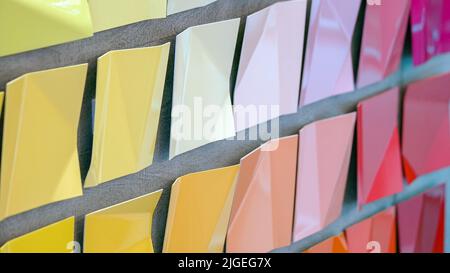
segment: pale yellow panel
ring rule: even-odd
[[[89,4],[91,11],[94,28],[94,32],[97,32],[141,21],[166,17],[166,0],[89,0]]]
[[[216,1],[216,0],[168,0],[167,13],[169,15],[199,7],[205,6]]]
[[[5,111],[0,191],[0,219],[32,209],[50,203],[82,195],[82,188],[77,147],[77,132],[87,70],[87,64],[83,64],[27,74],[7,84]]]
[[[209,143],[235,136],[235,127],[230,95],[230,78],[235,51],[240,19],[234,19],[189,28],[177,36],[176,43],[174,81],[170,149],[170,158]]]
[[[0,253],[71,253],[74,242],[74,224],[75,220],[73,216],[64,220],[55,223],[19,237],[8,242],[0,248]]]
[[[224,244],[231,208],[234,192],[235,182],[239,169],[239,165],[230,167],[211,170],[191,174],[178,178],[172,187],[163,251],[179,253],[191,252],[210,253],[208,252],[218,253],[223,252]]]
[[[84,239],[84,253],[153,253],[153,247],[151,235],[153,214],[162,193],[161,190],[106,208],[89,214],[85,216]]]
[[[93,29],[87,0],[0,0],[0,57],[3,56],[40,48],[71,41],[88,37],[93,35]]]
[[[152,164],[154,152],[164,88],[170,44],[168,43],[160,46],[116,51],[112,51],[99,58],[97,72],[97,84],[94,129],[94,138],[91,165],[85,183],[85,187],[91,187],[141,170]]]

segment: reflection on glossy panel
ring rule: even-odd
[[[167,14],[169,15],[200,7],[205,6],[216,1],[217,0],[166,0],[168,1],[167,5]]]
[[[97,32],[130,24],[150,19],[163,18],[166,16],[166,0],[92,0],[88,0],[91,12],[94,32]]]
[[[45,47],[88,37],[93,35],[91,19],[87,0],[70,1],[64,0],[2,0],[0,3],[0,35],[1,39],[0,46],[0,57],[3,56]]]
[[[153,216],[156,207],[162,193],[162,190],[154,192],[89,214],[85,216],[84,237],[84,253],[152,253],[154,250],[151,236]]]
[[[125,50],[112,51],[99,58],[97,72],[97,87],[95,105],[94,137],[91,164],[85,183],[85,187],[91,187],[141,170],[152,164],[158,129],[170,44],[168,43],[160,46]]]
[[[234,110],[236,126],[236,131],[240,131],[271,119],[288,114],[296,113],[298,108],[299,90],[302,60],[307,4],[307,0],[298,0],[277,3],[247,17],[244,39],[242,47],[234,97]],[[253,117],[250,112],[253,108],[257,116]],[[263,110],[267,108],[267,112]]]
[[[348,247],[350,253],[396,253],[397,249],[397,239],[396,211],[395,207],[390,207],[390,208],[356,224],[351,226],[346,229],[346,235]]]
[[[358,192],[358,204],[361,206],[388,196],[401,192],[403,188],[403,181],[398,122],[399,89],[395,88],[361,102],[358,106],[357,135],[358,139],[357,160],[358,180],[357,178]]]
[[[411,0],[411,14],[412,44],[414,64],[419,65],[427,61],[434,56],[444,53],[450,52],[450,0]]]
[[[277,248],[288,246],[291,241],[294,203],[297,157],[298,135],[272,140],[241,159],[241,169],[238,178],[227,237],[227,252],[236,252],[240,253],[253,252],[267,252]]]
[[[171,135],[170,146],[170,158],[209,143],[235,136],[235,128],[230,93],[230,78],[235,51],[240,19],[234,19],[189,28],[177,36],[176,43],[174,82],[172,105]]]
[[[318,121],[304,127],[300,132],[298,168],[295,211],[294,230],[293,237],[294,241],[298,241],[321,230],[333,222],[341,215],[353,143],[353,137],[356,118],[356,113],[351,113],[324,120]]]
[[[430,78],[413,83],[408,87],[404,100],[403,125],[402,138],[403,136],[402,146],[403,160],[406,177],[409,183],[413,182],[417,176],[432,172],[436,170],[450,166],[450,72],[442,75]]]
[[[223,252],[225,239],[235,187],[235,182],[239,169],[239,165],[189,174],[178,178],[172,186],[169,209],[167,220],[163,252],[170,253],[200,252],[201,253],[218,253]]]
[[[328,97],[346,92],[353,91],[354,87],[352,50],[351,47],[353,34],[359,11],[361,0],[346,0],[344,5],[341,1],[331,0],[314,0],[312,2],[309,28],[300,100],[300,106],[304,106]]]
[[[383,79],[396,71],[399,67],[402,56],[410,10],[410,0],[397,0],[393,1],[385,1],[380,5],[367,5],[365,13],[365,18],[362,42],[361,47],[361,55],[359,61],[359,68],[357,84],[358,88],[372,84]]]
[[[0,253],[70,253],[73,251],[74,241],[74,230],[75,218],[71,217],[47,226],[14,239],[8,242],[0,248]]]
[[[82,195],[82,191],[77,144],[78,126],[87,70],[87,64],[83,64],[27,74],[7,84],[1,173],[0,194],[0,219],[54,202]]]

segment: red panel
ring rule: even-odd
[[[443,252],[444,228],[445,200],[445,186],[441,185],[430,190],[424,193],[414,197],[398,205],[398,216],[400,251],[403,253],[424,253]]]
[[[357,129],[358,139],[357,161],[358,165],[358,204],[363,205],[402,191],[403,185],[400,146],[398,128],[398,112],[399,90],[396,88],[364,101],[358,105],[358,125]]]
[[[410,183],[418,176],[450,166],[450,115],[449,111],[450,105],[450,72],[443,75],[423,80],[410,85],[407,91],[404,101],[403,128],[403,152],[404,166],[407,178]]]

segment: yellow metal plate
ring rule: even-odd
[[[152,164],[158,127],[164,87],[170,43],[159,46],[126,50],[112,51],[99,58],[97,73],[97,85],[95,113],[93,149],[91,165],[85,183],[85,187],[92,187],[104,182],[137,172]]]
[[[64,220],[55,223],[19,237],[8,242],[0,248],[0,253],[69,253],[73,252],[72,247],[74,240],[74,224],[75,220],[73,216]]]
[[[161,190],[97,211],[85,216],[84,239],[84,253],[153,253],[153,247],[151,235],[153,214],[162,193]]]
[[[87,64],[83,64],[27,74],[7,84],[2,158],[0,192],[0,219],[32,209],[50,203],[82,195],[82,188],[77,147],[77,132],[87,70]]]
[[[92,19],[94,28],[94,32],[97,32],[125,25],[145,20],[160,18],[166,17],[166,0],[89,0],[89,4],[91,11]]]
[[[2,0],[0,3],[0,57],[8,55],[58,44],[88,37],[93,35],[92,25],[89,8],[87,0]]]
[[[172,187],[163,251],[176,253],[195,252],[205,253],[210,252],[218,253],[223,252],[225,238],[229,220],[236,179],[239,169],[239,165],[230,167],[217,169],[191,174],[178,178]]]

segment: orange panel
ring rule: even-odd
[[[286,246],[290,244],[292,231],[294,202],[297,158],[298,135],[271,141],[248,155],[241,160],[241,168],[236,188],[227,240],[227,252],[267,252],[277,248]]]

